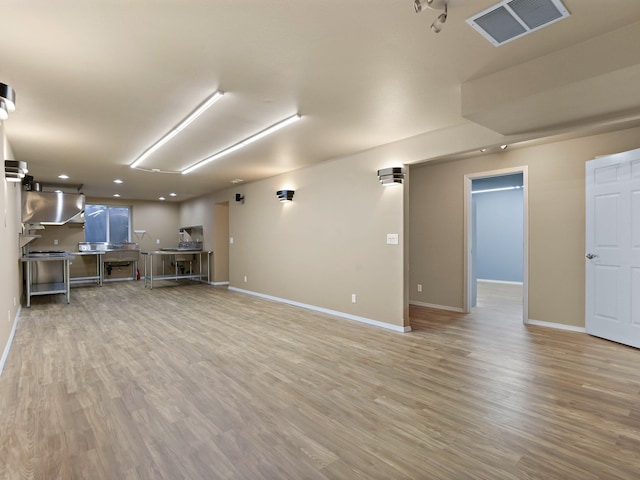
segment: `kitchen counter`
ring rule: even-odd
[[[70,277],[69,273],[71,258],[74,256],[68,252],[33,252],[22,257],[21,260],[25,265],[26,299],[26,306],[30,308],[31,302],[31,297],[37,295],[58,294],[62,293],[66,295],[67,303],[70,303]],[[35,262],[63,262],[63,282],[33,284],[33,270]]]
[[[103,286],[104,274],[104,270],[103,266],[102,257],[105,253],[104,251],[97,251],[88,251],[70,252],[72,256],[84,257],[89,256],[95,256],[96,262],[96,274],[91,276],[75,277],[71,277],[70,280],[71,285],[78,284],[84,284],[90,282],[97,282],[99,286]]]
[[[188,279],[206,283],[210,283],[211,275],[211,256],[213,252],[199,249],[172,248],[152,251],[142,251],[144,262],[144,285],[152,290],[154,280],[169,280]],[[160,257],[162,268],[162,272],[160,275],[154,274],[154,257]],[[174,268],[172,272],[166,268],[166,263],[167,257]],[[203,272],[203,255],[206,256],[206,272]],[[186,255],[192,259],[186,259],[178,260],[178,256],[182,257]],[[198,266],[198,271],[194,272],[194,261]],[[188,270],[184,271],[185,263],[189,264]],[[183,268],[179,269],[179,263],[181,263]]]

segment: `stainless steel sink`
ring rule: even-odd
[[[134,242],[122,242],[118,243],[104,242],[79,242],[78,247],[79,251],[103,251],[107,252],[109,251],[132,250],[139,250],[138,244]]]

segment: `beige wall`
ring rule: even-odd
[[[3,174],[0,202],[2,208],[3,220],[0,224],[0,272],[2,272],[2,279],[0,291],[0,369],[6,356],[11,332],[17,317],[21,302],[21,277],[20,252],[18,238],[20,231],[20,216],[21,188],[19,183],[6,182]],[[7,141],[2,124],[0,122],[0,143],[3,159],[14,159],[13,153]]]
[[[640,148],[640,128],[611,133],[524,148],[510,149],[500,153],[447,163],[415,165],[411,169],[410,184],[410,271],[409,280],[411,301],[461,308],[463,303],[464,247],[463,223],[464,175],[481,172],[528,165],[529,178],[529,319],[580,327],[584,327],[585,183],[585,162],[599,156]],[[423,292],[418,294],[415,287],[420,282],[423,286]]]
[[[230,246],[230,286],[403,327],[403,240],[403,187],[381,187],[375,171],[389,165],[369,151],[361,154],[313,166],[247,185],[229,192],[229,198],[236,192],[246,195],[244,204],[231,201],[230,206],[230,235],[235,241]],[[296,191],[292,203],[283,204],[278,201],[275,191],[289,187]],[[386,245],[386,233],[399,233],[400,245]],[[354,292],[358,301],[354,304],[350,299]]]
[[[222,262],[225,249],[229,252],[229,282],[232,287],[402,327],[409,324],[404,319],[404,276],[403,261],[405,249],[403,209],[405,202],[402,187],[384,188],[379,184],[376,173],[378,169],[390,166],[388,152],[370,151],[281,175],[257,182],[240,185],[221,192],[185,202],[181,205],[181,223],[203,224],[206,238],[213,238],[214,264]],[[283,204],[277,200],[276,191],[284,188],[295,189],[293,203]],[[399,233],[400,245],[386,245],[386,233]],[[228,214],[229,233],[219,231]],[[223,281],[223,270],[215,268],[216,281]],[[245,195],[244,203],[235,202],[236,192]],[[356,304],[351,302],[352,293],[356,294]],[[226,202],[229,210],[220,209]]]

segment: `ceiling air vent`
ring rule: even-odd
[[[471,26],[495,46],[499,46],[544,27],[569,16],[569,13],[560,0],[504,0],[499,3],[466,20]]]

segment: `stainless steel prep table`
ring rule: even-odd
[[[70,267],[70,262],[73,255],[68,252],[52,255],[29,254],[22,257],[21,260],[25,265],[26,277],[26,306],[30,308],[31,302],[31,297],[37,295],[57,294],[64,293],[66,296],[67,303],[70,303],[70,277],[69,273]],[[63,262],[63,282],[48,283],[32,284],[33,274],[32,270],[34,262]]]
[[[213,252],[209,251],[182,249],[167,249],[169,250],[146,251],[141,252],[144,259],[144,286],[153,289],[153,280],[168,280],[189,279],[201,282],[210,283],[211,263],[211,256]],[[193,258],[198,257],[198,271],[194,272],[191,264],[188,272],[184,273],[179,273],[178,263],[176,259],[178,255],[192,255]],[[154,275],[154,257],[161,256],[162,268],[162,274],[158,275]],[[175,267],[172,273],[168,273],[165,265],[166,259],[171,257]],[[203,255],[206,256],[206,262],[207,268],[206,273],[202,271],[203,264],[202,259]]]
[[[96,275],[91,276],[77,277],[70,278],[70,284],[81,284],[89,282],[97,282],[99,286],[103,286],[104,272],[102,258],[101,256],[106,253],[103,251],[81,251],[79,252],[72,252],[71,255],[76,256],[83,256],[94,255],[96,259]]]

